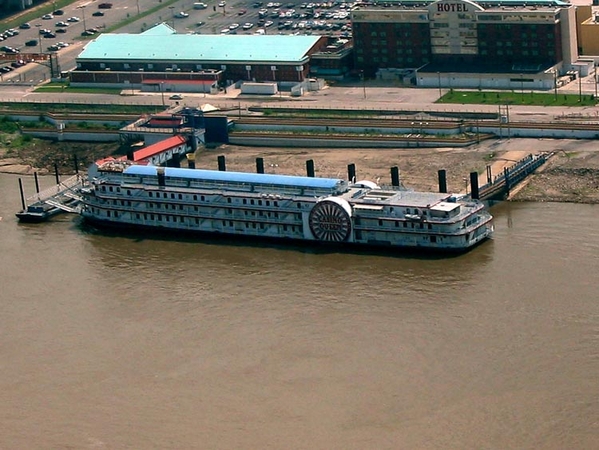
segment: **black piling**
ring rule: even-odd
[[[134,160],[134,151],[133,149],[129,149],[126,154],[127,160],[132,161]]]
[[[187,153],[186,156],[189,170],[190,169],[195,169],[195,153]]]
[[[256,160],[256,173],[260,174],[264,174],[264,159],[260,157],[257,157]]]
[[[509,196],[510,194],[510,187],[511,189],[510,183],[509,172],[507,166],[505,169],[504,167],[504,172],[505,186],[506,196]]]
[[[438,176],[439,192],[442,193],[447,193],[447,178],[446,171],[445,169],[441,169],[439,170],[438,171]]]
[[[391,170],[391,180],[392,186],[399,187],[400,185],[399,168],[396,166],[392,167],[391,166],[390,172]]]
[[[352,164],[348,164],[347,168],[348,172],[348,180],[351,182],[355,182],[356,180],[356,167],[354,163],[350,163]]]
[[[219,157],[218,155],[218,170],[221,171],[226,171],[226,159],[224,155],[220,155]]]
[[[307,160],[306,163],[306,172],[308,177],[315,177],[314,161],[312,160]]]
[[[34,172],[34,177],[36,193],[39,194],[40,190],[39,183],[38,175],[37,172]]]
[[[480,197],[479,193],[478,174],[477,172],[471,172],[470,175],[471,197],[473,199],[479,199]]]
[[[24,194],[22,180],[21,178],[18,179],[19,185],[20,194],[22,206],[22,210],[26,210],[26,206]]]
[[[490,184],[492,183],[492,172],[491,167],[492,166],[488,165],[486,167],[487,183]]]
[[[59,175],[58,166],[56,162],[54,165],[55,173],[56,185],[60,184],[60,179]]]
[[[158,186],[160,187],[164,187],[165,185],[165,170],[163,167],[159,167],[157,168],[157,172]]]
[[[73,156],[73,162],[76,175],[77,174],[79,173],[78,160],[77,156],[75,153]]]

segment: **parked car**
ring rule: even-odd
[[[182,100],[183,98],[184,97],[180,94],[174,94],[169,97],[170,100]]]
[[[41,17],[43,21],[44,20],[49,20],[53,19],[54,16],[51,14],[46,14]]]
[[[59,9],[57,11],[56,9],[53,13],[55,16],[59,16],[64,15],[64,11]]]
[[[92,16],[100,17],[104,16],[104,12],[100,11],[97,11],[93,13]]]
[[[69,17],[67,20],[67,22],[75,23],[80,21],[80,18],[76,16],[72,16],[74,17]]]
[[[181,11],[174,16],[177,18],[185,18],[189,17],[189,14],[183,11]]]
[[[99,9],[111,9],[113,5],[111,4],[113,3],[100,3],[98,6]]]
[[[38,45],[38,40],[34,39],[33,39],[25,42],[25,45],[29,47],[33,47]]]
[[[51,30],[44,28],[39,30],[39,34],[42,35],[49,33],[51,33]]]
[[[207,8],[207,4],[202,2],[197,2],[193,4],[193,8],[196,9],[205,9]]]
[[[24,23],[19,26],[20,29],[30,29],[31,27],[32,26],[28,23]]]
[[[245,24],[241,27],[245,30],[248,30],[252,28],[254,26],[253,23],[247,22],[248,23],[243,23]]]
[[[219,7],[224,7],[226,6],[226,2],[223,0],[222,2],[221,0],[218,4]]]
[[[52,32],[49,32],[42,35],[42,36],[47,39],[56,38],[56,34]]]
[[[81,33],[81,36],[93,36],[95,33],[89,30],[86,30]]]
[[[63,21],[60,21],[55,24],[56,27],[61,27],[65,28],[69,26],[69,24]]]
[[[55,30],[55,34],[56,33],[64,34],[67,33],[67,29],[65,28],[59,28]]]

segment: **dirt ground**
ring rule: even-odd
[[[398,165],[403,185],[414,190],[433,191],[438,189],[437,173],[439,169],[446,169],[449,190],[453,192],[464,192],[470,172],[485,173],[486,166],[490,164],[493,175],[501,173],[504,167],[531,153],[554,152],[554,156],[514,192],[511,201],[553,201],[591,203],[599,203],[599,148],[594,141],[539,139],[490,140],[467,148],[420,149],[408,148],[388,149],[309,149],[250,147],[225,145],[199,152],[196,161],[197,168],[217,169],[217,156],[225,155],[227,170],[244,171],[256,171],[256,157],[264,158],[265,173],[304,175],[306,171],[306,161],[313,159],[317,177],[347,177],[347,165],[352,163],[356,165],[357,178],[377,181],[381,184],[390,184],[390,168]]]
[[[223,145],[213,148],[199,150],[196,157],[196,168],[217,169],[217,156],[224,154],[228,171],[256,171],[256,157],[264,158],[265,172],[303,176],[306,172],[306,161],[312,159],[314,163],[316,176],[347,178],[347,166],[352,163],[356,165],[357,179],[377,181],[381,184],[390,184],[390,168],[398,165],[403,185],[414,190],[433,191],[438,189],[437,174],[439,169],[446,169],[448,186],[451,192],[465,192],[470,172],[485,173],[486,165],[491,165],[492,174],[500,174],[504,167],[530,153],[549,151],[556,153],[548,163],[535,173],[513,193],[512,201],[553,201],[591,203],[599,203],[599,148],[594,141],[539,139],[507,139],[503,140],[489,140],[467,148],[417,149],[413,148],[383,149],[310,149],[254,147]],[[54,163],[58,162],[61,175],[74,173],[73,158],[76,154],[80,168],[85,169],[91,162],[115,152],[115,144],[92,145],[84,143],[57,143],[35,140],[30,147],[8,152],[0,147],[0,172],[31,174],[36,171],[41,174],[53,172]]]

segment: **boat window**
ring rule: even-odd
[[[246,200],[244,197],[243,202],[244,205],[247,204],[247,198]]]
[[[181,200],[182,198],[182,194],[178,194],[178,199]]]
[[[277,207],[278,206],[278,202],[276,201],[274,201],[274,206]]]
[[[232,202],[232,200],[229,196],[229,198],[227,198],[227,202],[230,203]]]
[[[205,196],[202,195],[201,197],[201,201],[205,201]]]
[[[300,208],[301,208],[301,203],[297,203],[297,207]]]
[[[251,206],[252,205],[254,205],[254,201],[252,198],[250,201]]]
[[[270,206],[270,202],[268,201],[266,201],[266,206]]]
[[[437,241],[437,237],[433,235],[431,235],[430,238],[430,242],[432,243],[436,243]]]

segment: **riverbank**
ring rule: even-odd
[[[483,174],[487,165],[491,166],[494,175],[500,173],[503,166],[521,158],[524,154],[551,151],[556,154],[548,163],[526,181],[512,197],[512,201],[599,203],[599,150],[594,141],[539,139],[506,139],[485,141],[467,148],[447,148],[439,149],[417,148],[379,149],[309,149],[252,147],[225,145],[198,151],[195,162],[198,168],[217,169],[217,156],[222,155],[226,156],[227,170],[236,171],[255,171],[255,161],[257,157],[264,158],[265,172],[294,175],[306,174],[306,160],[314,159],[316,176],[323,177],[347,177],[347,165],[351,163],[356,165],[358,179],[378,180],[382,184],[390,184],[390,168],[397,165],[400,169],[402,184],[415,190],[437,191],[437,170],[447,169],[448,188],[453,192],[465,191],[469,173],[475,171]],[[8,151],[0,149],[0,172],[31,175],[35,172],[46,174],[54,172],[54,163],[58,161],[60,173],[65,174],[74,173],[73,156],[77,155],[80,168],[85,168],[93,161],[114,152],[114,144],[95,145],[79,143],[58,143],[35,140],[30,146]]]

